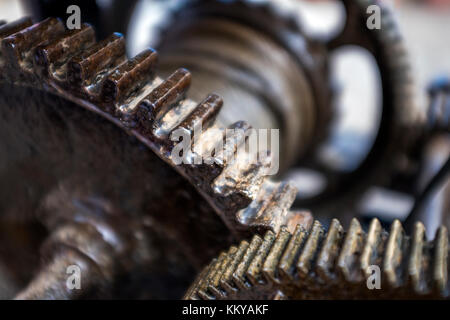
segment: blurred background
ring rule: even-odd
[[[337,116],[333,128],[334,140],[322,148],[322,160],[333,165],[344,174],[356,169],[368,154],[380,126],[380,78],[373,59],[365,50],[336,51],[331,56],[331,77],[337,93],[333,102]],[[126,34],[129,56],[134,56],[148,46],[158,47],[158,36],[163,38],[166,34],[160,31],[171,27],[164,24],[170,5],[176,5],[185,0],[138,0],[134,1],[114,0],[80,1],[30,0],[0,0],[0,20],[12,21],[26,15],[34,14],[36,20],[51,15],[57,15],[65,19],[67,3],[78,3],[81,8],[81,21],[95,24],[100,39],[115,30]],[[439,77],[450,77],[450,0],[379,0],[385,4],[392,6],[409,55],[414,83],[414,103],[424,110],[430,105],[428,89],[433,80]],[[276,0],[289,14],[297,15],[305,33],[313,38],[336,33],[342,26],[342,5],[335,1]],[[366,206],[360,212],[376,212],[375,216],[387,224],[395,218],[405,220],[414,205],[414,194],[385,193],[370,189],[362,200]],[[324,177],[317,173],[298,169],[284,173],[283,179],[293,180],[301,191],[297,197],[313,197],[324,189]],[[420,187],[424,186],[439,169],[450,153],[450,142],[448,136],[427,145],[427,152],[433,155],[421,175]],[[228,122],[243,119],[251,119],[258,107],[249,107],[253,103],[235,89],[235,96],[225,96],[225,104],[237,119],[224,119]],[[428,237],[432,237],[437,225],[442,222],[441,211],[446,215],[450,226],[450,214],[443,209],[442,201],[450,202],[444,190],[450,190],[449,180],[430,202],[424,211],[432,211],[431,207],[436,206],[438,215],[431,215],[427,225]],[[231,85],[218,75],[201,84],[212,89]],[[277,127],[277,123],[264,122],[262,111],[258,128]],[[267,55],[267,61],[274,62],[278,56],[268,51],[260,55]],[[7,286],[7,279],[1,279],[2,272],[0,264],[0,286]],[[322,217],[325,224],[331,217]],[[261,64],[260,69],[265,69],[266,65]],[[247,0],[251,2],[262,2],[257,0]],[[170,23],[179,21],[167,19]],[[190,93],[195,95],[196,87]],[[209,88],[202,89],[210,92]]]

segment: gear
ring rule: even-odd
[[[38,219],[47,229],[51,236],[44,246],[46,262],[28,287],[20,294],[19,298],[73,298],[74,293],[65,289],[62,265],[78,262],[89,277],[86,283],[111,283],[113,274],[130,272],[133,268],[153,262],[154,273],[163,277],[189,279],[193,267],[198,268],[232,240],[258,231],[273,230],[305,218],[305,213],[288,211],[297,191],[288,183],[278,183],[265,178],[266,162],[248,163],[250,154],[238,147],[246,141],[250,127],[243,121],[230,126],[242,133],[231,137],[210,136],[207,129],[215,126],[214,121],[223,101],[216,95],[210,95],[198,104],[185,97],[191,77],[187,70],[181,68],[164,80],[154,75],[157,53],[149,48],[129,61],[125,56],[125,43],[121,34],[114,34],[100,42],[96,42],[94,32],[88,24],[78,30],[65,30],[61,20],[50,18],[33,25],[27,18],[0,27],[1,50],[0,63],[1,144],[2,156],[0,165],[2,177],[0,188],[4,201],[0,207],[3,219]],[[238,157],[236,162],[215,153],[212,163],[176,165],[171,155],[175,142],[170,139],[170,133],[179,128],[190,135],[199,123],[205,129],[196,144],[209,148],[225,140],[224,154]],[[155,297],[161,297],[155,288],[150,287]]]
[[[270,264],[273,271],[293,231],[295,237],[306,237],[307,232],[300,228],[292,229],[299,222],[307,230],[310,213],[289,210],[298,192],[290,183],[273,181],[265,176],[270,157],[258,162],[248,161],[251,154],[239,151],[251,132],[250,124],[241,121],[230,125],[229,129],[239,129],[233,137],[211,133],[221,125],[215,120],[222,106],[222,98],[212,93],[198,103],[186,97],[192,76],[186,69],[179,69],[164,79],[154,75],[157,53],[149,48],[132,59],[126,59],[124,37],[114,34],[102,41],[96,43],[93,28],[84,24],[80,30],[67,31],[60,20],[51,18],[34,25],[26,18],[0,27],[1,50],[0,55],[0,152],[8,156],[0,159],[0,193],[5,196],[0,208],[4,220],[20,217],[41,222],[50,234],[42,246],[44,264],[18,298],[84,298],[94,286],[99,289],[94,294],[104,296],[111,286],[117,286],[117,275],[142,273],[151,274],[148,298],[177,297],[166,295],[167,283],[182,283],[179,292],[185,289],[182,284],[191,281],[196,270],[231,243],[251,234],[268,232],[264,240],[257,235],[248,247],[231,248],[231,255],[221,255],[220,266],[225,266],[242,252],[252,268],[248,269],[245,263],[236,267],[250,279],[238,278],[238,283],[224,283],[236,297],[251,283],[260,290],[255,295],[272,293],[272,288],[260,287],[260,265]],[[408,144],[399,142],[416,125],[417,118],[408,102],[407,69],[399,57],[403,51],[397,47],[397,35],[374,31],[375,45],[367,45],[379,63],[384,85],[386,105],[379,137],[366,163],[356,174],[359,180],[371,184],[388,162],[406,150]],[[375,259],[385,252],[394,252],[382,263],[391,285],[399,267],[397,257],[409,254],[403,246],[409,242],[395,223],[389,241],[375,221],[367,240],[381,245],[380,249],[368,249]],[[432,274],[441,290],[446,276],[447,232],[442,228],[435,246],[422,241],[420,229],[414,237],[412,257],[423,264],[431,258],[438,259]],[[178,165],[172,155],[176,142],[171,140],[171,133],[180,130],[191,137],[199,124],[205,130],[194,144],[194,152],[187,160],[209,154],[211,162],[198,164],[194,161]],[[354,221],[342,245],[343,269],[351,273],[344,279],[353,281],[354,253],[366,237]],[[66,266],[81,265],[87,287],[82,292],[67,290],[65,284]],[[316,222],[305,246],[287,256],[294,261],[298,252],[305,252],[305,259],[315,256],[318,251],[316,236],[321,239],[324,231]],[[278,296],[303,297],[298,290],[304,283],[280,284]],[[331,48],[350,43],[347,31],[356,20],[352,20],[341,35],[327,45]],[[421,265],[414,264],[413,276],[420,290],[429,279],[423,278]],[[322,297],[324,290],[319,278],[306,272],[304,276],[312,281],[316,296]],[[207,275],[211,290],[224,295],[216,286],[220,272]],[[350,16],[360,21],[362,11],[355,12],[354,2],[345,2]],[[212,155],[213,147],[225,143],[224,151]],[[334,220],[326,240],[334,229],[342,229]],[[194,287],[187,297],[198,297]],[[391,20],[383,19],[386,28],[391,28]],[[333,248],[323,253],[337,256]],[[236,156],[237,161],[229,161],[227,155]],[[398,249],[396,239],[401,239],[402,248]],[[203,291],[204,297],[210,297],[212,293]],[[327,112],[318,112],[324,120]],[[274,238],[278,231],[282,240]],[[360,184],[352,184],[360,190]]]
[[[400,173],[407,172],[416,160],[413,156],[414,146],[425,135],[425,119],[424,112],[414,103],[414,86],[406,50],[399,30],[393,14],[388,6],[375,0],[342,0],[345,7],[347,20],[342,32],[326,43],[329,51],[335,50],[343,46],[354,45],[364,48],[372,54],[378,66],[382,87],[382,109],[380,125],[376,139],[369,153],[359,167],[353,172],[347,173],[339,178],[336,173],[320,165],[315,169],[320,172],[324,172],[330,181],[331,187],[328,194],[324,193],[315,200],[300,203],[312,210],[330,218],[342,212],[355,211],[361,197],[370,187],[375,186],[389,187],[393,185],[393,178]],[[367,15],[367,8],[371,5],[378,5],[381,9],[381,28],[372,30],[366,27]],[[348,223],[350,216],[342,217]],[[313,168],[317,165],[312,163]]]
[[[421,223],[416,223],[412,238],[406,236],[399,221],[394,222],[389,233],[383,230],[379,221],[373,220],[366,234],[357,220],[353,219],[346,234],[340,223],[334,219],[327,232],[317,220],[308,231],[302,226],[298,226],[293,234],[284,228],[278,234],[268,231],[263,238],[256,234],[251,241],[243,241],[237,246],[233,246],[210,263],[198,277],[185,295],[185,299],[378,299],[433,298],[449,298],[448,261],[448,233],[446,228],[442,227],[438,230],[434,241],[426,241],[425,228]],[[374,286],[371,290],[368,283]]]

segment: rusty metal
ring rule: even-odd
[[[113,275],[129,272],[135,268],[147,268],[146,273],[158,275],[162,278],[189,280],[195,270],[231,241],[255,230],[277,229],[304,214],[288,212],[297,191],[287,183],[277,183],[264,179],[264,163],[244,167],[218,160],[210,165],[175,165],[170,156],[174,144],[168,134],[179,127],[189,131],[200,121],[205,130],[212,125],[223,101],[216,95],[210,95],[198,104],[185,97],[191,78],[189,71],[179,69],[164,81],[154,74],[156,52],[148,50],[129,60],[125,56],[124,40],[120,34],[114,34],[99,43],[95,42],[93,30],[87,24],[77,31],[66,31],[60,20],[50,18],[34,25],[27,19],[2,26],[1,85],[1,151],[8,157],[2,157],[1,210],[3,219],[38,220],[50,234],[43,247],[46,262],[31,283],[18,297],[23,298],[75,298],[87,292],[67,292],[62,282],[61,267],[74,262],[83,266],[89,288],[114,283]],[[150,286],[148,290],[152,297],[165,297]],[[232,126],[249,129],[242,121]],[[231,144],[231,153],[238,152]]]
[[[429,293],[429,282],[435,283],[437,296],[446,296],[448,243],[446,228],[441,228],[434,243],[425,242],[423,225],[417,224],[412,239],[406,236],[397,221],[388,236],[374,220],[367,235],[354,219],[346,236],[337,220],[333,220],[327,232],[306,210],[291,209],[298,192],[291,183],[274,181],[265,175],[268,160],[242,165],[250,154],[243,152],[235,163],[212,154],[212,163],[177,165],[171,156],[175,143],[170,138],[171,133],[180,128],[191,137],[200,123],[204,130],[196,144],[209,151],[220,142],[225,142],[225,153],[235,155],[248,136],[252,126],[244,121],[229,123],[220,117],[234,118],[218,94],[210,94],[206,76],[194,88],[194,99],[187,97],[193,76],[185,69],[168,68],[177,60],[170,48],[191,44],[183,29],[173,25],[168,34],[161,59],[153,49],[147,49],[131,59],[126,58],[124,36],[115,33],[97,43],[92,27],[84,24],[80,30],[68,31],[60,20],[51,18],[35,24],[28,18],[0,26],[0,193],[1,235],[9,249],[0,252],[8,273],[14,275],[10,289],[17,299],[67,299],[100,297],[153,298],[179,298],[198,271],[219,252],[252,234],[254,239],[224,253],[203,272],[185,297],[192,298],[240,297],[253,298],[290,298],[333,297],[339,287],[342,298],[373,297],[362,289],[362,270],[370,262],[382,262],[388,288],[380,297],[398,294],[408,297]],[[282,126],[289,143],[283,148],[288,160],[283,166],[308,165],[326,173],[330,180],[330,189],[308,206],[323,217],[341,210],[351,211],[359,195],[371,185],[386,183],[399,168],[397,159],[407,157],[410,147],[421,137],[424,121],[410,100],[410,80],[402,46],[388,11],[383,11],[383,22],[390,32],[373,31],[360,33],[363,10],[371,1],[344,1],[348,18],[344,31],[333,40],[325,43],[308,38],[293,20],[276,12],[275,4],[252,7],[245,1],[199,3],[192,6],[193,17],[210,17],[211,13],[241,21],[245,32],[230,21],[214,23],[216,29],[242,41],[237,51],[243,50],[242,43],[273,48],[287,54],[285,64],[265,67],[254,50],[248,51],[259,72],[255,78],[267,83],[281,83],[290,90],[275,90],[260,110],[276,126]],[[327,53],[345,44],[357,44],[369,50],[377,61],[383,83],[383,117],[379,135],[371,152],[360,168],[347,177],[326,170],[310,158],[319,142],[324,139],[332,117],[332,89],[328,86]],[[75,291],[66,288],[67,266],[76,264],[82,268],[84,289]],[[240,128],[244,134],[232,137],[237,143],[228,144],[227,136],[208,135],[208,128]],[[19,248],[27,248],[23,255],[31,264],[21,265],[19,260],[6,258]],[[294,37],[306,46],[294,49],[287,36]],[[162,61],[162,78],[155,73],[158,59]],[[212,75],[218,78],[224,75],[222,64]],[[404,287],[405,276],[411,277],[413,287]],[[201,43],[202,50],[215,49],[207,43]],[[236,57],[219,47],[221,55]],[[200,18],[198,28],[200,36],[204,31]],[[259,95],[267,88],[256,86]],[[232,86],[234,81],[227,78],[225,82]]]
[[[398,220],[393,223],[389,233],[384,230],[377,219],[373,220],[366,234],[357,220],[353,219],[346,233],[338,220],[334,219],[327,231],[317,220],[312,226],[298,225],[294,233],[282,228],[277,234],[269,231],[262,237],[255,235],[251,241],[244,241],[224,252],[210,263],[198,277],[186,294],[184,298],[190,300],[209,299],[390,299],[449,298],[448,261],[448,230],[444,227],[439,228],[433,241],[427,241],[423,224],[417,222],[411,237],[406,236],[401,224]],[[369,267],[374,265],[380,268],[380,287],[371,290],[367,284],[374,272]]]

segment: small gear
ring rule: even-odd
[[[293,233],[283,228],[277,234],[269,231],[262,237],[255,235],[251,241],[243,241],[237,246],[233,246],[210,263],[200,274],[186,294],[185,299],[332,299],[394,299],[417,298],[449,298],[448,261],[448,230],[444,227],[440,227],[433,241],[426,241],[424,224],[416,223],[412,237],[407,237],[399,221],[394,222],[389,233],[383,230],[379,221],[373,220],[366,234],[357,220],[353,218],[347,233],[335,218],[327,232],[317,220],[309,229],[299,225]]]

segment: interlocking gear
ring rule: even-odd
[[[197,278],[185,295],[185,299],[197,300],[228,299],[382,299],[449,298],[448,259],[448,230],[444,227],[439,228],[433,241],[426,241],[424,224],[416,223],[412,237],[406,236],[401,224],[398,220],[393,223],[389,233],[383,230],[378,219],[373,220],[366,234],[357,220],[353,219],[346,233],[338,220],[334,219],[328,230],[324,229],[319,222],[315,221],[311,228],[307,229],[299,225],[293,233],[283,228],[278,234],[268,231],[263,238],[256,235],[249,241],[243,241],[237,246],[233,246],[211,262]]]

